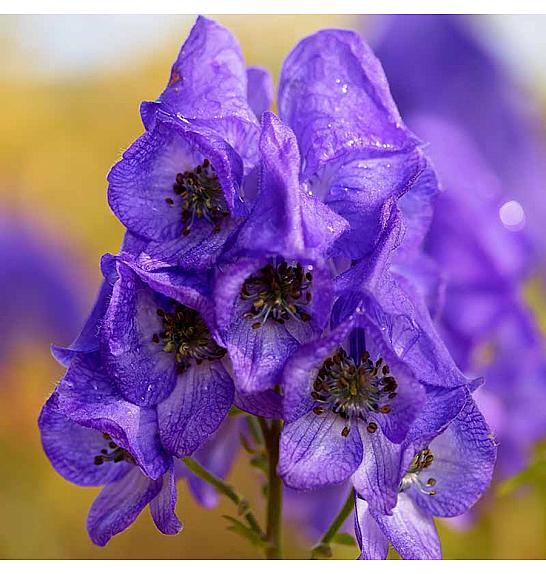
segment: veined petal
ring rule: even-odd
[[[397,502],[400,481],[402,460],[402,446],[393,443],[386,439],[379,428],[373,435],[366,430],[365,425],[359,425],[359,429],[362,440],[364,455],[361,464],[353,475],[351,480],[357,494],[366,500],[368,505],[373,509],[383,514],[390,514]]]
[[[415,500],[418,506],[428,513],[437,516],[457,516],[469,509],[483,493],[491,481],[496,457],[496,448],[494,438],[482,415],[470,396],[463,409],[446,429],[430,443],[429,447],[434,457],[432,464],[420,472],[419,479],[424,483],[433,478],[436,482],[434,486],[435,496],[425,495],[412,487],[408,492]]]
[[[289,487],[299,490],[305,490],[342,482],[351,476],[362,460],[362,443],[357,428],[353,427],[347,436],[341,435],[346,423],[343,419],[334,413],[328,412],[318,415],[311,412],[292,422],[285,424],[281,435],[278,473]]]
[[[103,358],[107,369],[124,398],[133,403],[143,406],[149,406],[159,403],[169,395],[176,383],[176,363],[173,353],[164,352],[162,344],[155,343],[151,337],[162,330],[162,322],[156,311],[161,307],[158,294],[154,293],[129,267],[120,262],[118,266],[119,279],[114,286],[110,303],[103,326],[101,335]]]
[[[181,199],[174,193],[173,186],[179,173],[192,172],[207,159],[213,167],[227,208],[231,215],[244,213],[244,207],[238,195],[243,171],[240,157],[229,144],[212,132],[162,112],[157,115],[153,130],[145,133],[124,153],[122,158],[111,170],[108,176],[109,185],[108,194],[110,207],[123,224],[132,232],[146,239],[158,242],[179,239],[182,245],[187,237],[183,236],[182,205]],[[204,236],[214,239],[214,226],[208,221],[196,217],[189,235],[194,235],[193,242]]]
[[[346,221],[328,208],[312,195],[308,195],[299,180],[300,158],[296,139],[290,128],[284,124],[272,112],[265,112],[262,119],[262,130],[260,139],[261,169],[258,196],[251,213],[241,230],[237,239],[237,247],[251,253],[263,254],[272,253],[279,254],[287,258],[316,258],[326,253],[337,238],[348,226]]]
[[[357,33],[340,30],[323,30],[304,39],[293,50],[284,63],[279,86],[279,107],[281,118],[291,126],[298,139],[303,159],[303,173],[306,178],[318,172],[324,165],[333,160],[339,161],[359,153],[359,157],[407,151],[415,146],[415,139],[403,124],[392,98],[381,65]]]
[[[100,493],[91,506],[87,519],[87,528],[92,541],[99,546],[105,546],[112,536],[124,530],[134,522],[144,507],[158,495],[162,487],[163,479],[153,481],[148,478],[137,468],[133,468],[122,478],[107,485]]]
[[[176,509],[177,495],[175,474],[171,464],[171,468],[163,475],[161,489],[159,493],[150,503],[150,509],[154,522],[159,530],[164,534],[171,535],[178,534],[182,529],[182,525],[175,513]]]
[[[125,462],[114,464],[95,465],[94,460],[104,446],[104,439],[101,432],[94,429],[84,427],[70,420],[58,410],[58,396],[55,392],[45,404],[41,412],[38,423],[40,428],[42,444],[45,452],[54,468],[66,479],[81,486],[97,486],[109,483],[121,477],[130,470],[130,465]]]
[[[416,185],[423,176],[426,164],[425,156],[417,149],[405,153],[387,157],[355,159],[341,166],[327,182],[327,189],[324,201],[331,209],[349,222],[350,227],[336,243],[334,249],[335,254],[353,259],[358,259],[371,252],[380,234],[387,227],[393,206],[399,201],[408,213],[407,220],[410,231],[416,234],[418,225],[417,218],[412,211],[418,200],[404,200],[406,196],[416,196],[421,188]],[[408,245],[418,240],[407,236]],[[404,223],[407,218],[403,216]]]
[[[398,498],[398,502],[391,515],[384,515],[372,511],[373,516],[383,533],[403,559],[410,560],[428,560],[441,559],[441,544],[432,517],[421,510],[407,494],[401,493]]]
[[[256,162],[256,145],[259,126],[247,100],[247,79],[245,62],[238,42],[228,29],[209,19],[199,16],[172,67],[168,84],[156,103],[145,102],[141,107],[142,119],[147,129],[153,129],[155,115],[158,109],[166,109],[184,118],[198,122],[211,128],[224,137],[240,154],[249,165]]]
[[[199,365],[192,365],[179,376],[173,391],[169,397],[157,406],[160,434],[162,443],[169,452],[178,457],[186,457],[194,453],[218,427],[227,414],[233,402],[233,382],[222,365],[221,361],[206,361]]]
[[[388,554],[389,542],[379,527],[369,510],[367,502],[355,495],[355,510],[354,515],[355,531],[357,539],[361,552],[359,560],[385,560]]]
[[[254,393],[245,393],[235,392],[234,403],[239,409],[247,412],[267,419],[282,418],[282,397],[278,393],[270,389],[265,391]]]
[[[263,113],[270,109],[274,98],[274,89],[272,77],[267,69],[259,67],[251,67],[247,69],[247,96],[248,102],[257,119],[260,120]]]
[[[158,479],[168,468],[171,458],[164,450],[159,439],[159,433],[156,409],[151,407],[140,407],[124,399],[102,365],[99,353],[77,355],[57,389],[59,411],[78,424],[95,429],[101,433],[107,433],[118,447],[125,449],[131,454],[144,473],[152,479]],[[102,438],[102,445],[96,450],[95,455],[99,455],[101,450],[109,441]]]

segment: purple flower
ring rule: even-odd
[[[323,30],[301,41],[289,55],[282,69],[279,88],[279,116],[295,131],[301,155],[301,180],[308,191],[349,222],[349,226],[336,242],[331,254],[357,259],[371,252],[378,237],[387,224],[393,207],[406,194],[410,195],[429,168],[416,137],[406,128],[391,97],[381,65],[359,36],[351,31]]]
[[[441,559],[441,548],[433,517],[438,516],[446,517],[460,515],[475,503],[487,487],[491,479],[495,460],[495,444],[483,417],[469,396],[465,405],[443,432],[430,435],[423,426],[424,419],[417,421],[410,440],[397,456],[383,460],[386,468],[382,473],[391,483],[390,488],[397,491],[396,504],[390,512],[380,512],[373,508],[368,500],[356,497],[355,529],[361,550],[361,559],[386,559],[389,541],[403,559]]]
[[[0,217],[0,256],[2,263],[0,271],[0,281],[2,297],[8,302],[0,311],[0,325],[2,329],[2,337],[0,341],[0,363],[9,351],[10,347],[18,342],[27,342],[29,337],[39,336],[48,341],[66,341],[76,332],[77,324],[81,317],[81,299],[72,269],[73,263],[60,246],[55,244],[44,229],[37,230],[17,214],[3,213]]]
[[[124,154],[122,159],[109,173],[109,200],[112,210],[131,232],[148,241],[143,260],[151,268],[169,264],[194,269],[206,269],[215,261],[227,240],[236,228],[238,219],[246,213],[243,197],[243,176],[253,168],[257,160],[258,122],[247,101],[247,73],[240,49],[235,38],[225,29],[212,21],[199,17],[173,66],[169,83],[157,102],[142,104],[142,117],[147,130]],[[251,73],[253,85],[262,95],[253,103],[257,106],[266,106],[268,85],[264,78]]]
[[[546,146],[538,111],[533,104],[532,97],[518,86],[507,70],[479,39],[471,17],[456,15],[398,15],[383,18],[383,29],[376,51],[384,67],[394,98],[411,128],[419,130],[413,122],[413,114],[424,112],[447,119],[465,130],[506,187],[508,199],[516,199],[523,207],[532,243],[539,258],[546,248],[543,224],[546,215],[542,189],[546,174],[545,164]]]
[[[175,515],[176,494],[172,455],[165,450],[161,443],[157,407],[138,407],[122,398],[102,366],[98,353],[75,356],[66,375],[42,410],[39,421],[44,449],[55,469],[68,480],[83,486],[105,486],[93,504],[88,515],[87,526],[91,539],[98,545],[105,545],[111,537],[129,526],[149,503],[153,519],[160,530],[167,534],[175,534],[180,531],[181,525]]]
[[[299,153],[294,134],[270,112],[263,115],[262,133],[260,138],[261,170],[257,199],[249,216],[240,230],[236,240],[224,256],[218,267],[215,280],[215,301],[220,334],[229,354],[233,367],[235,384],[242,393],[265,391],[278,383],[286,359],[301,345],[320,333],[328,318],[333,296],[333,284],[330,272],[324,262],[324,257],[345,226],[345,222],[319,201],[306,195],[299,182]]]
[[[477,393],[476,399],[500,440],[498,470],[504,475],[522,468],[533,442],[543,437],[546,430],[546,412],[543,406],[546,393],[546,380],[544,376],[543,338],[521,295],[521,288],[530,271],[529,242],[524,230],[514,232],[504,226],[498,215],[505,198],[503,187],[466,134],[449,123],[421,115],[414,120],[420,131],[435,144],[431,147],[432,158],[440,174],[445,190],[436,200],[433,220],[425,244],[426,251],[442,270],[444,283],[443,305],[438,314],[439,326],[451,352],[461,366],[470,373],[477,372],[485,376],[486,386]],[[535,406],[532,417],[528,415],[526,406],[531,395]],[[456,221],[479,221],[480,225],[460,226]]]

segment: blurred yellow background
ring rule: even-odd
[[[3,73],[0,79],[0,209],[19,214],[47,229],[72,254],[85,304],[81,315],[90,306],[100,279],[99,258],[105,252],[117,252],[124,229],[109,210],[106,197],[106,174],[125,148],[143,131],[139,117],[139,101],[155,99],[164,87],[172,62],[193,21],[193,17],[179,16],[157,18],[124,16],[18,17],[0,18],[0,47]],[[227,501],[211,512],[195,505],[184,484],[180,483],[178,513],[186,527],[178,537],[165,537],[156,530],[146,509],[132,528],[115,537],[105,549],[92,546],[85,530],[85,514],[98,490],[71,485],[53,470],[41,449],[36,421],[41,406],[63,371],[49,356],[48,341],[29,333],[29,341],[9,354],[0,367],[0,558],[259,558],[259,551],[226,530],[222,515],[233,511]],[[465,532],[441,526],[445,558],[546,558],[546,485],[503,496],[489,496],[481,520]],[[323,27],[356,27],[355,20],[345,16],[221,16],[216,18],[230,28],[241,42],[248,64],[267,66],[277,79],[282,61],[296,41],[303,36]],[[259,507],[259,483],[240,455],[232,479]],[[304,541],[296,531],[286,535],[288,557],[305,558],[311,541]],[[354,558],[356,548],[336,550],[336,558]],[[536,95],[543,99],[544,87],[537,82]]]

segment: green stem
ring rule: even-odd
[[[261,537],[265,539],[265,535],[258,523],[254,515],[248,506],[246,499],[237,493],[233,487],[218,477],[208,471],[196,461],[190,457],[181,459],[191,472],[215,488],[219,493],[224,495],[237,505],[239,511],[244,517],[252,530]]]
[[[311,558],[314,559],[331,556],[331,549],[329,545],[332,540],[343,525],[354,508],[354,494],[352,488],[343,506],[330,525],[328,529],[316,546],[312,549]]]
[[[282,428],[282,420],[274,419],[269,427],[262,418],[260,423],[265,439],[269,462],[268,465],[268,491],[266,539],[271,545],[266,549],[266,557],[269,559],[282,559],[282,499],[283,493],[282,482],[277,473],[277,467],[279,459],[279,448],[280,436]]]

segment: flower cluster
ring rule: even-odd
[[[157,101],[141,104],[144,131],[108,174],[110,206],[127,230],[119,255],[102,257],[103,285],[83,331],[71,347],[53,349],[68,371],[47,402],[40,417],[43,446],[54,467],[67,479],[81,485],[104,485],[90,511],[87,524],[92,541],[101,545],[129,526],[148,504],[158,529],[169,535],[182,529],[175,512],[177,478],[186,477],[195,496],[207,506],[215,502],[209,485],[189,476],[193,459],[220,477],[226,473],[238,444],[240,420],[250,424],[240,437],[247,451],[256,452],[252,421],[265,428],[270,474],[295,491],[315,490],[349,482],[355,497],[355,529],[363,558],[386,558],[389,541],[403,558],[439,558],[442,553],[432,517],[460,515],[476,502],[490,482],[495,459],[495,442],[471,395],[482,380],[467,378],[457,367],[429,314],[427,285],[437,274],[426,266],[422,246],[432,218],[438,180],[419,139],[406,127],[392,99],[380,63],[357,33],[327,29],[302,40],[284,62],[278,92],[278,116],[269,111],[273,85],[266,70],[246,68],[237,42],[225,28],[201,16],[196,23],[173,66],[167,86]]]
[[[436,201],[432,222],[424,249],[442,272],[443,305],[430,298],[430,306],[458,365],[466,372],[482,372],[488,384],[476,396],[499,441],[498,475],[504,477],[522,469],[528,459],[532,445],[546,436],[546,364],[544,358],[544,338],[523,296],[524,287],[530,276],[538,271],[543,275],[544,236],[542,223],[545,144],[532,113],[532,105],[492,56],[473,37],[470,23],[460,17],[443,15],[439,16],[388,16],[384,36],[377,49],[395,96],[409,123],[430,143],[430,153],[445,190]],[[419,76],[409,73],[418,63],[428,72]],[[437,97],[434,91],[440,77],[444,97]],[[482,102],[478,111],[474,101]]]

